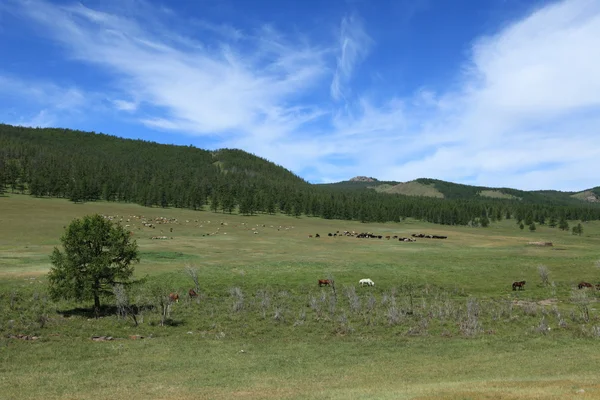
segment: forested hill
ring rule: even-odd
[[[280,166],[244,151],[227,149],[208,151],[189,146],[164,145],[146,141],[125,139],[107,135],[63,129],[33,129],[0,124],[0,194],[7,191],[24,193],[36,196],[64,197],[76,202],[101,200],[137,203],[146,206],[177,207],[247,214],[280,212],[295,216],[306,215],[334,219],[369,221],[398,221],[407,216],[436,223],[484,226],[495,219],[510,218],[543,222],[557,219],[584,220],[600,219],[600,205],[580,201],[567,203],[543,201],[516,202],[509,199],[478,196],[471,197],[449,196],[445,198],[408,196],[402,193],[383,193],[367,188],[382,183],[370,178],[365,182],[352,182],[346,186],[312,185]],[[387,186],[392,187],[398,182],[387,182]]]

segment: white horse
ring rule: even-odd
[[[373,286],[375,285],[373,281],[371,279],[365,278],[367,279],[361,279],[359,282],[360,286],[364,286],[365,285],[369,286]]]

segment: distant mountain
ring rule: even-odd
[[[436,179],[422,178],[407,182],[385,181],[380,181],[374,178],[368,178],[359,176],[346,181],[323,185],[333,188],[348,189],[370,189],[382,193],[450,199],[470,199],[485,198],[502,199],[545,204],[575,204],[585,202],[600,203],[600,186],[578,192],[567,192],[551,190],[527,191],[509,188],[501,188],[466,185]]]

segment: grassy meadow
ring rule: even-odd
[[[519,229],[514,220],[503,220],[485,228],[440,226],[412,220],[381,224],[270,215],[245,216],[177,209],[144,208],[136,205],[104,202],[76,204],[60,199],[42,199],[12,194],[0,198],[0,399],[229,399],[233,398],[314,399],[438,399],[538,399],[599,398],[600,330],[599,291],[576,288],[580,281],[600,283],[600,221],[585,223],[582,237],[540,225],[535,232]],[[128,226],[139,246],[141,262],[136,265],[136,278],[147,277],[147,283],[130,291],[130,301],[140,306],[137,327],[132,320],[110,313],[96,320],[91,314],[91,304],[48,300],[45,275],[50,267],[49,256],[70,220],[95,212]],[[345,230],[406,237],[414,233],[448,235],[446,240],[418,239],[414,244],[390,240],[331,237],[327,234]],[[181,301],[171,306],[163,327],[146,285],[180,293]],[[194,284],[185,271],[186,266],[197,268],[200,284],[200,297],[191,301],[185,294]],[[334,278],[335,292],[329,287],[318,287],[317,279]],[[513,292],[511,282],[526,280],[525,290]],[[359,287],[358,280],[372,278],[375,287]],[[530,241],[551,241],[552,247],[530,246]],[[36,341],[10,338],[18,334],[36,336]],[[115,340],[95,342],[91,336],[112,336]],[[547,285],[540,278],[539,267],[549,272]],[[160,217],[171,219],[170,223],[156,223]],[[154,228],[143,226],[142,220],[154,223]],[[133,341],[132,334],[144,337]]]

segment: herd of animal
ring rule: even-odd
[[[438,235],[422,234],[412,234],[410,238],[408,237],[400,237],[397,235],[379,235],[369,232],[363,232],[359,233],[354,231],[337,231],[334,233],[328,233],[328,237],[334,237],[343,236],[361,238],[385,239],[390,240],[398,240],[404,242],[415,242],[417,237],[418,238],[447,239],[447,236]],[[321,236],[318,232],[314,236],[311,234],[308,235],[309,238],[320,238]]]
[[[598,290],[600,290],[600,284],[596,284],[595,287],[593,284],[586,282],[582,281],[577,285],[578,289],[589,288],[594,288],[594,287]],[[519,290],[523,290],[526,283],[526,281],[514,281],[512,285],[512,290],[514,291],[518,289]]]
[[[588,288],[595,288],[593,287],[595,286],[590,283],[582,281],[582,282],[579,283],[578,286],[579,289]],[[598,290],[600,290],[600,284],[596,284],[595,287]]]

